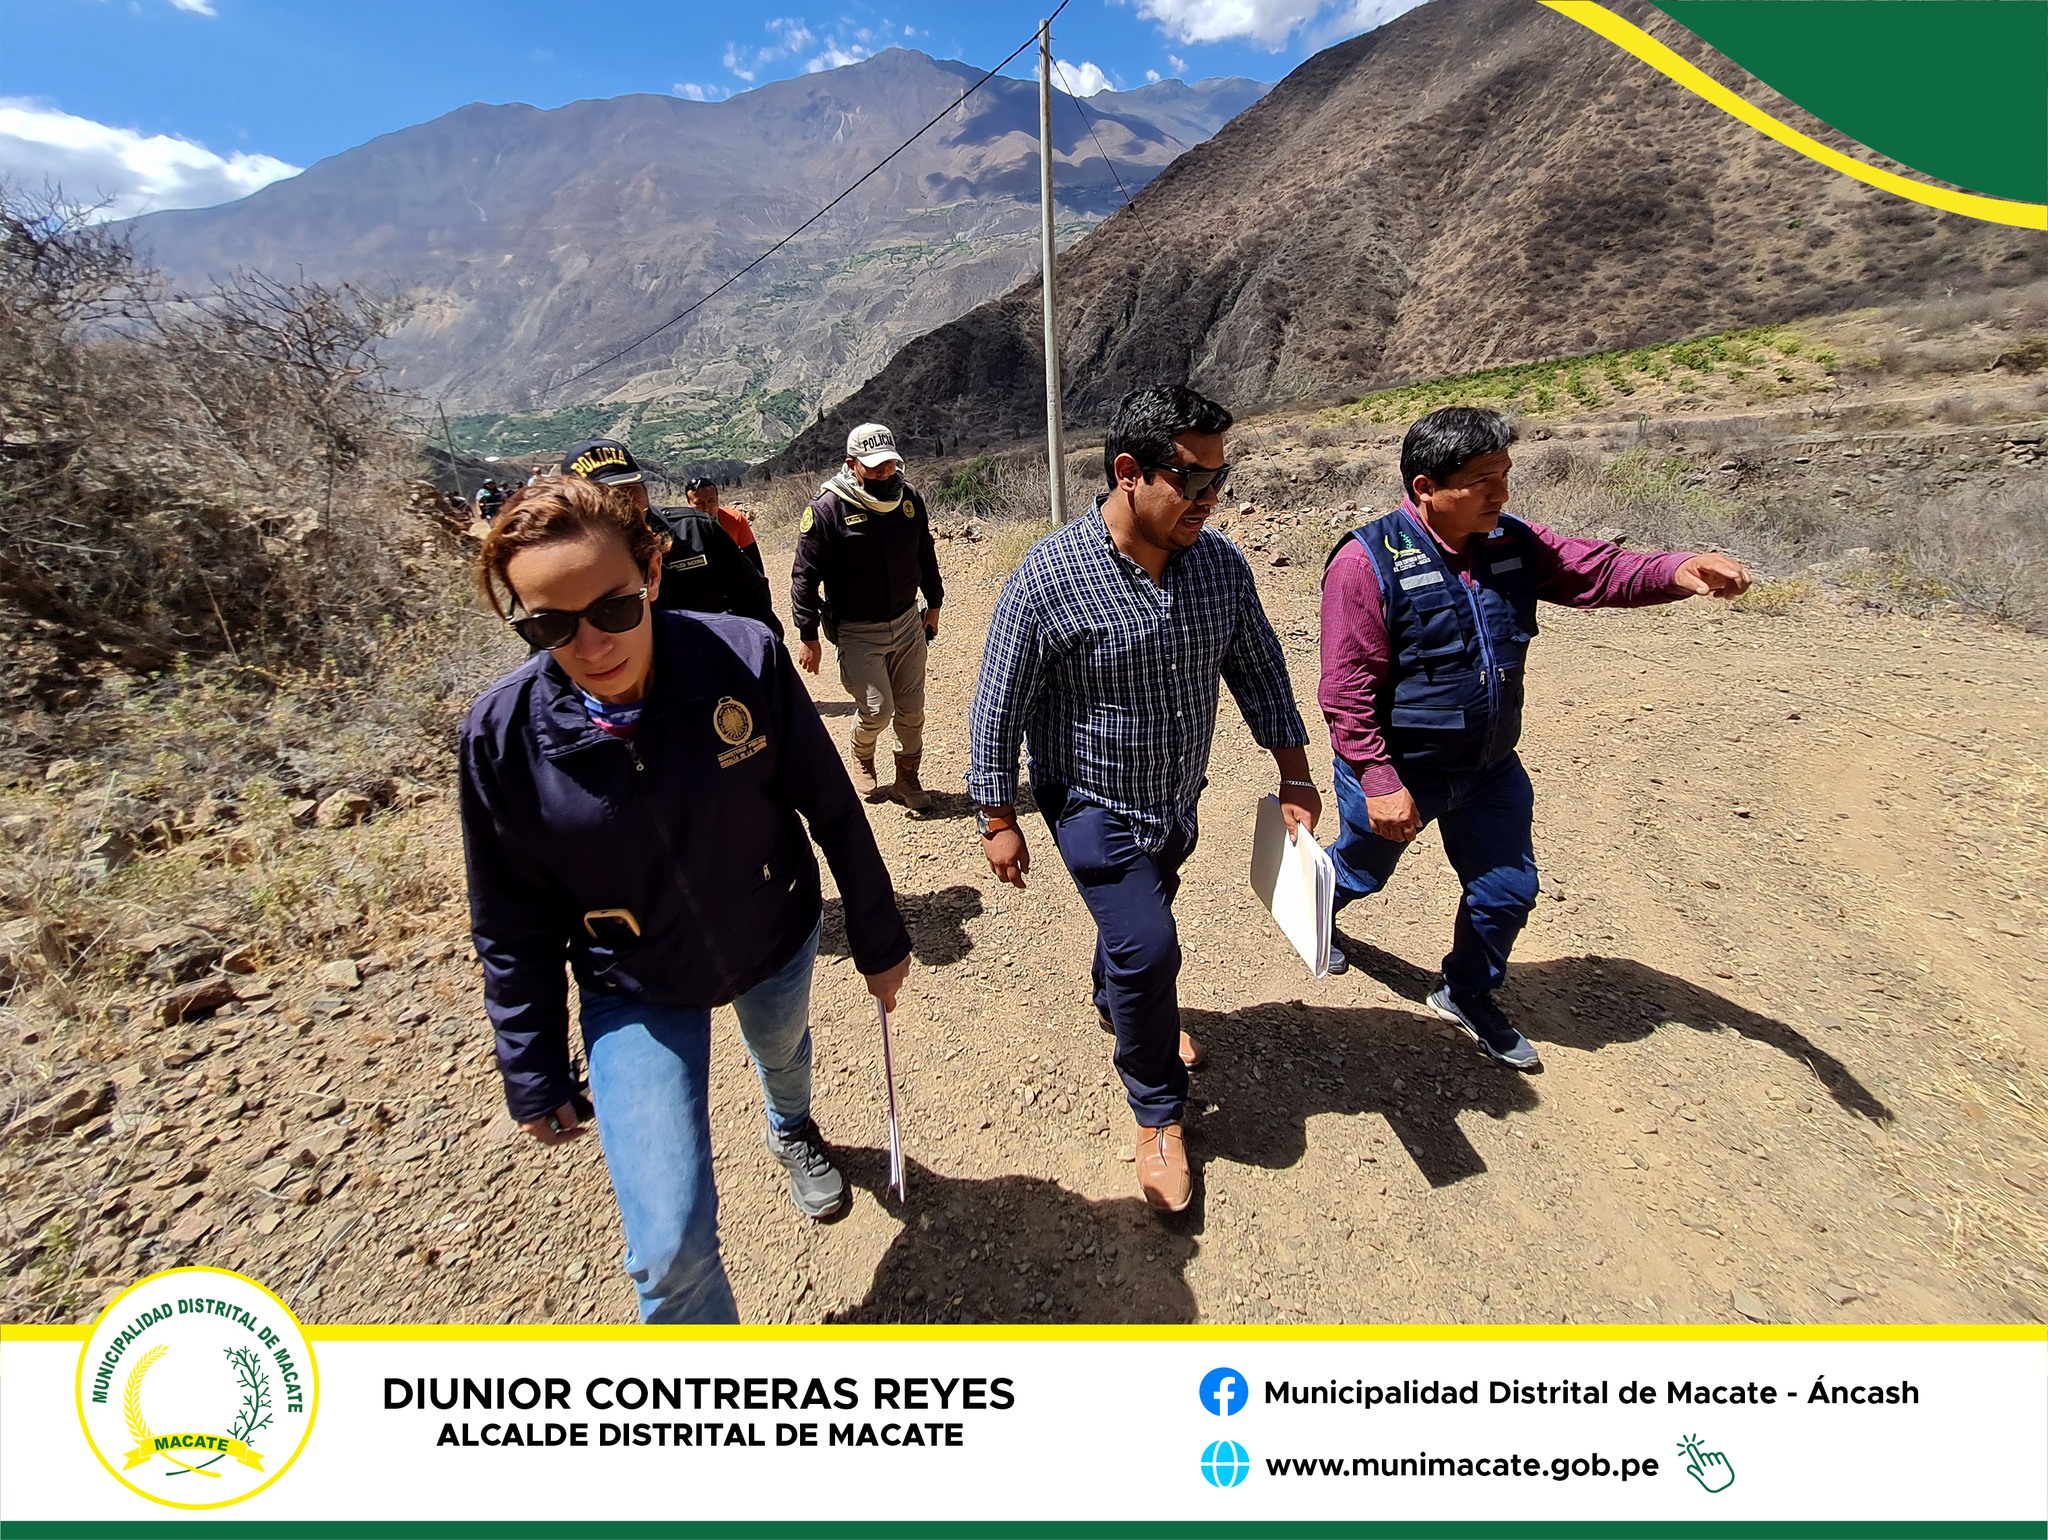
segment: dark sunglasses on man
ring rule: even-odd
[[[1179,487],[1182,497],[1191,502],[1198,501],[1211,490],[1220,496],[1232,469],[1231,462],[1226,461],[1218,467],[1176,466],[1161,464],[1142,467],[1148,472],[1157,472],[1173,477]]]
[[[556,650],[570,643],[576,637],[581,622],[586,619],[599,631],[614,634],[630,631],[639,624],[645,611],[647,589],[644,585],[637,592],[608,596],[578,611],[544,611],[509,619],[508,623],[533,650]]]

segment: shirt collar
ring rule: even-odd
[[[1441,553],[1449,557],[1456,558],[1461,557],[1464,552],[1446,543],[1427,521],[1423,514],[1410,497],[1404,497],[1401,504],[1401,510],[1408,514],[1414,524],[1426,533]]]

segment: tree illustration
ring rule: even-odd
[[[258,1355],[253,1349],[243,1347],[223,1350],[243,1391],[241,1406],[229,1431],[230,1437],[245,1443],[272,1421],[270,1389]]]

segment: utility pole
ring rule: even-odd
[[[1039,34],[1040,73],[1041,231],[1045,372],[1051,518],[1056,527],[1066,521],[1065,464],[1062,412],[1062,394],[1055,305],[1055,251],[1051,88],[1053,64],[1050,43],[1050,19],[1042,21]]]

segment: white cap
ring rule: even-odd
[[[901,462],[902,457],[897,450],[894,435],[888,427],[878,423],[868,423],[855,428],[848,436],[846,454],[871,470],[889,461]]]

